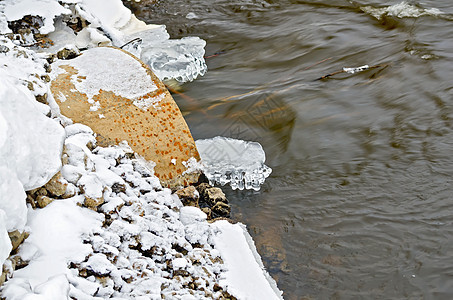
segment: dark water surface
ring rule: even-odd
[[[233,217],[247,224],[268,269],[288,299],[453,299],[453,14],[453,6],[450,0],[425,0],[418,8],[442,10],[442,15],[399,18],[388,16],[380,20],[363,11],[362,6],[380,8],[401,2],[380,0],[359,2],[334,0],[288,1],[235,1],[175,0],[129,4],[140,18],[148,22],[166,25],[172,37],[199,36],[207,41],[207,55],[225,51],[220,55],[206,59],[209,69],[205,76],[183,86],[184,95],[174,95],[196,139],[223,135],[255,140],[262,144],[267,154],[267,164],[274,170],[260,192],[228,191],[228,196],[233,206]],[[358,74],[338,74],[324,80],[315,79],[346,67],[358,67],[366,64],[381,66]]]

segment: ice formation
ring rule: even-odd
[[[192,81],[197,77],[205,74],[207,67],[204,60],[205,47],[205,41],[197,37],[188,37],[180,39],[171,39],[164,25],[157,25],[147,24],[139,20],[122,4],[121,0],[67,0],[63,1],[51,0],[5,0],[0,3],[0,33],[10,32],[6,22],[18,20],[26,15],[39,16],[42,20],[42,25],[39,29],[41,33],[48,34],[55,44],[47,51],[56,51],[70,43],[80,48],[93,47],[101,45],[112,45],[120,47],[137,38],[141,41],[140,45],[127,45],[124,49],[139,57],[152,68],[155,73],[161,80],[170,79],[175,79],[181,82]],[[62,23],[64,16],[71,15],[73,11],[91,24],[76,34]]]
[[[421,8],[415,5],[409,3],[405,1],[399,3],[394,5],[378,8],[371,6],[367,6],[359,7],[362,11],[369,14],[379,20],[380,20],[385,16],[391,16],[399,18],[403,18],[410,17],[415,18],[426,15],[433,16],[437,16],[443,14],[443,12],[436,8],[427,9]]]
[[[100,28],[110,37],[114,45],[119,47],[136,38],[138,38],[142,41],[139,49],[133,51],[146,63],[150,66],[155,73],[161,80],[168,79],[175,79],[181,82],[192,81],[198,76],[205,74],[207,67],[203,58],[205,51],[204,52],[205,41],[197,37],[188,37],[177,40],[172,40],[163,25],[150,25],[138,20],[130,11],[122,5],[121,0],[101,0],[95,1],[83,0],[79,8],[86,13],[85,15],[88,21],[92,23],[90,26]],[[109,5],[109,10],[104,9]]]
[[[369,69],[369,65],[362,65],[364,66],[357,67],[347,68],[349,67],[344,67],[343,70],[344,72],[352,74],[364,71],[368,69]]]
[[[216,137],[211,139],[197,140],[196,143],[201,158],[204,165],[204,172],[212,184],[217,183],[223,185],[229,183],[233,189],[250,189],[259,190],[261,186],[273,170],[265,165],[265,153],[261,145],[256,142],[250,142],[224,137]]]

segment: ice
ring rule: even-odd
[[[378,8],[371,6],[366,6],[360,7],[361,10],[369,14],[379,20],[380,20],[385,16],[393,16],[399,18],[407,18],[405,17],[415,18],[426,15],[433,16],[438,16],[444,13],[437,8],[425,9],[420,7],[409,3],[405,1],[403,1],[394,5]]]
[[[262,147],[259,143],[245,141],[223,137],[215,137],[215,138],[196,141],[196,145],[204,166],[204,172],[211,183],[217,183],[223,185],[229,183],[233,189],[250,189],[259,190],[261,186],[273,170],[265,165],[265,153]]]
[[[175,79],[180,82],[192,81],[199,76],[204,75],[207,69],[204,59],[205,50],[204,49],[206,42],[198,37],[184,37],[184,38],[177,40],[168,39],[159,41],[158,43],[154,42],[149,44],[143,43],[142,48],[141,59],[150,66],[155,73],[161,80],[170,79]]]
[[[343,71],[347,73],[352,74],[364,71],[365,70],[369,69],[369,65],[365,65],[358,67],[354,67],[350,68],[346,67],[343,68]]]
[[[213,227],[218,229],[218,233],[215,236],[214,240],[216,247],[220,252],[227,269],[225,276],[220,282],[221,286],[226,287],[227,291],[239,299],[264,299],[268,300],[273,299],[283,299],[282,293],[277,287],[275,282],[264,270],[263,265],[253,242],[244,225],[240,224],[231,224],[224,220],[213,223]]]
[[[80,11],[87,20],[93,24],[89,26],[93,28],[97,26],[103,30],[112,41],[115,46],[120,47],[132,40],[138,38],[142,41],[139,50],[134,49],[132,52],[149,65],[154,72],[161,80],[170,79],[175,79],[181,82],[193,81],[196,77],[204,75],[207,69],[204,59],[206,41],[196,37],[187,37],[180,39],[169,39],[169,35],[166,30],[165,26],[145,24],[144,22],[137,20],[130,10],[123,6],[120,0],[101,0],[95,1],[83,0],[80,6]],[[106,5],[110,6],[108,10],[104,9]]]
[[[18,20],[22,18],[27,15],[38,16],[42,18],[44,23],[42,27],[38,28],[41,34],[47,34],[55,30],[54,23],[53,19],[57,16],[64,14],[69,14],[72,12],[70,10],[63,7],[57,1],[51,0],[4,0],[4,9],[3,11],[7,21],[13,21]]]

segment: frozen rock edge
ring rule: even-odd
[[[203,165],[202,169],[212,185],[216,183],[221,185],[230,184],[233,190],[237,189],[241,190],[246,189],[252,189],[258,191],[265,180],[271,174],[272,169],[265,165],[265,153],[262,147],[259,143],[246,141],[223,137],[215,137],[211,139],[196,140],[196,145],[200,155]]]

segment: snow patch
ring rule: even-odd
[[[100,90],[112,92],[117,95],[132,100],[143,96],[156,90],[156,86],[150,79],[145,69],[138,61],[131,57],[116,49],[104,47],[90,49],[90,51],[84,52],[78,57],[74,59],[66,61],[57,61],[54,68],[59,70],[58,66],[62,65],[69,65],[77,69],[78,73],[72,78],[72,82],[78,91],[87,95],[89,102],[93,104],[97,109],[100,106],[94,103],[93,97],[98,94]],[[106,61],[102,66],[97,62],[99,57],[103,57]],[[155,102],[160,101],[151,97],[150,100]],[[57,73],[61,71],[56,70]]]

